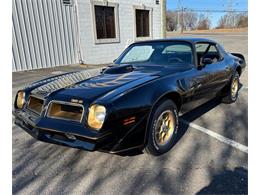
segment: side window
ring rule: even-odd
[[[196,46],[196,51],[198,62],[198,64],[202,65],[202,60],[205,58],[211,58],[213,60],[213,64],[222,60],[223,58],[218,49],[216,46],[216,45],[209,43],[197,43]]]
[[[201,65],[202,65],[202,60],[204,55],[207,50],[208,46],[209,48],[209,43],[196,43],[195,47],[196,47],[197,63]]]
[[[225,50],[221,45],[217,44],[216,47],[217,47],[219,52],[222,57],[224,57],[226,55],[226,51]]]
[[[162,52],[162,56],[163,55],[165,59],[168,59],[168,64],[193,64],[193,54],[191,46],[188,44],[180,43],[182,44],[176,44],[170,45],[164,48]]]
[[[218,50],[216,46],[215,45],[211,45],[209,48],[208,53],[207,51],[206,57],[208,57],[212,59],[213,60],[213,64],[214,63],[221,61],[223,59]]]
[[[212,45],[211,45],[208,51],[210,53],[215,53],[213,52],[217,53],[218,52],[216,48],[216,46]]]

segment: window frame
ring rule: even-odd
[[[139,6],[135,5],[133,6],[134,18],[133,35],[133,36],[135,40],[136,41],[147,40],[152,39],[153,35],[153,25],[152,27],[153,21],[152,23],[153,17],[153,8],[151,7],[143,6],[145,5]],[[136,10],[145,10],[149,11],[149,36],[143,37],[137,37],[136,15]]]
[[[91,0],[91,12],[92,22],[92,30],[94,39],[94,43],[97,44],[115,43],[119,43],[120,41],[119,24],[119,4],[117,3],[113,3],[102,1]],[[115,32],[115,38],[97,38],[96,18],[95,12],[95,6],[113,7],[114,9],[114,14]]]

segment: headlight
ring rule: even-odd
[[[20,110],[23,106],[25,102],[25,92],[21,91],[20,90],[17,94],[16,104],[17,108],[20,108]]]
[[[88,125],[92,128],[97,130],[101,129],[102,126],[104,122],[106,114],[106,108],[104,106],[98,105],[93,105],[89,108],[88,121]]]

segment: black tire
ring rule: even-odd
[[[174,146],[177,136],[177,132],[179,123],[178,116],[178,110],[176,104],[172,101],[168,99],[165,100],[161,101],[155,106],[155,107],[150,116],[148,127],[148,138],[145,150],[149,154],[157,156],[167,152]],[[160,132],[162,128],[162,124],[158,126],[159,122],[159,117],[163,116],[164,113],[169,114],[173,120],[174,120],[172,124],[173,128],[173,132],[171,132],[171,136],[168,138],[166,143],[162,145],[157,142],[156,140],[158,140],[156,136],[157,134],[158,136],[158,128],[156,127],[160,126]],[[165,133],[163,138],[164,139],[165,138]],[[167,133],[170,130],[168,129]],[[166,135],[167,138],[169,136],[167,135]]]
[[[235,102],[236,101],[238,97],[239,85],[240,81],[239,83],[239,76],[238,72],[235,72],[234,75],[233,75],[231,80],[227,89],[227,93],[226,96],[221,99],[222,103],[230,104]],[[234,82],[237,82],[237,87],[236,92],[232,91],[234,90],[233,86]]]

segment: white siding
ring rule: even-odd
[[[64,6],[61,0],[12,0],[12,52],[13,56],[12,63],[12,67],[13,71],[19,71],[44,68],[75,63],[79,63],[78,54],[78,48],[76,39],[75,24],[76,17],[74,12],[75,10],[73,6]]]
[[[91,12],[92,12],[90,0],[78,0],[79,29],[80,33],[80,37],[81,51],[82,59],[85,64],[92,64],[109,63],[113,61],[123,51],[126,46],[135,41],[135,36],[134,27],[135,23],[134,6],[141,6],[143,5],[147,7],[152,8],[152,39],[161,38],[161,0],[158,6],[155,0],[108,0],[108,2],[113,3],[119,3],[119,27],[120,31],[119,33],[120,39],[120,43],[115,43],[95,44],[94,40],[93,27],[93,20]]]

